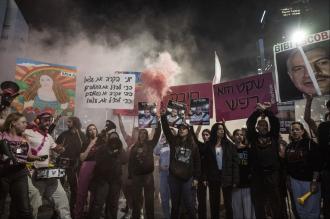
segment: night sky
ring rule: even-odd
[[[283,22],[280,17],[278,9],[293,1],[283,0],[266,1],[262,0],[232,0],[228,1],[214,0],[193,1],[185,0],[128,0],[123,1],[91,0],[16,0],[31,29],[51,31],[54,35],[42,42],[50,46],[60,39],[74,37],[77,33],[76,28],[83,32],[92,40],[99,35],[103,35],[109,39],[109,45],[117,43],[113,36],[120,40],[131,38],[143,28],[148,30],[160,43],[164,43],[164,48],[158,48],[166,50],[169,45],[181,45],[185,52],[184,56],[188,56],[195,71],[202,73],[205,81],[212,79],[214,72],[214,50],[219,54],[224,78],[228,80],[256,73],[258,53],[256,43],[259,37],[265,36],[266,58],[272,58],[271,48],[273,44],[281,40]],[[329,1],[323,0],[321,1],[312,1],[311,5],[312,9],[308,15],[314,19],[299,19],[299,24],[307,20],[316,32],[329,28]],[[263,10],[267,10],[264,27],[259,23]],[[174,59],[180,64],[181,57],[174,54]],[[291,24],[296,25],[297,19],[291,20]],[[190,42],[194,43],[193,49]]]

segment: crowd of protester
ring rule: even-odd
[[[183,121],[175,128],[171,127],[164,112],[161,112],[161,117],[157,127],[150,133],[145,129],[133,128],[131,135],[126,132],[121,116],[118,116],[118,124],[125,142],[121,140],[113,121],[107,121],[106,128],[99,132],[95,124],[89,124],[83,134],[79,118],[70,116],[67,120],[67,130],[54,139],[49,130],[53,125],[53,115],[48,112],[41,112],[32,123],[28,124],[23,114],[12,113],[5,117],[1,128],[0,143],[0,215],[4,214],[4,207],[8,194],[11,198],[10,209],[10,218],[29,219],[37,219],[39,208],[45,199],[49,200],[57,217],[61,219],[104,218],[117,218],[121,192],[126,200],[126,206],[121,210],[125,213],[124,218],[140,219],[143,215],[148,219],[155,218],[154,202],[155,192],[154,171],[159,171],[161,205],[164,218],[208,218],[217,219],[224,214],[226,219],[235,218],[240,219],[291,218],[291,213],[297,218],[320,218],[321,213],[324,218],[330,218],[329,210],[330,146],[330,118],[318,125],[310,117],[310,108],[306,107],[305,118],[313,135],[309,135],[302,123],[293,121],[290,128],[289,143],[281,138],[278,118],[269,110],[271,106],[267,103],[258,103],[256,109],[247,120],[246,128],[238,127],[232,133],[228,130],[224,121],[213,124],[211,130],[205,129],[201,132],[203,141],[199,141],[200,125],[196,131]],[[159,170],[155,170],[154,156],[159,156]],[[210,216],[206,213],[209,200]],[[330,112],[329,101],[327,105]]]

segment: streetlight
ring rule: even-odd
[[[306,38],[307,34],[307,32],[305,30],[299,29],[295,31],[294,31],[290,37],[290,39],[293,43],[298,44],[302,43],[305,38]]]

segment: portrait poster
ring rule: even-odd
[[[199,98],[201,99],[197,99],[191,100],[190,106],[189,119],[191,125],[209,125],[210,123],[210,108],[209,99],[207,98]]]
[[[317,83],[319,87],[321,96],[330,94],[330,62],[329,58],[330,44],[329,37],[330,39],[330,30],[312,34],[306,37],[300,42],[289,41],[277,44],[273,47],[276,82],[278,101],[281,102],[303,99],[303,93],[306,93],[310,95],[316,96],[317,92],[314,86],[313,81],[314,79],[309,76],[308,71],[309,67],[305,63],[309,62],[312,73],[315,77],[315,83]]]
[[[295,105],[294,101],[288,101],[290,102],[286,102],[278,103],[277,105],[278,111],[277,115],[276,115],[280,122],[280,132],[283,134],[289,134],[291,123],[295,121]]]
[[[169,124],[169,126],[177,128],[176,127],[179,125],[183,123],[186,123],[185,118],[186,114],[186,110],[187,108],[185,103],[169,100],[167,107],[166,113],[166,117]]]
[[[170,100],[177,102],[181,102],[186,104],[187,109],[190,109],[191,100],[193,100],[203,98],[208,98],[210,102],[209,101],[210,116],[212,119],[213,109],[213,98],[212,87],[212,83],[202,83],[198,84],[192,84],[175,86],[171,86],[169,91],[167,95],[163,98],[161,105],[162,106],[167,106]]]
[[[41,111],[49,111],[56,115],[72,116],[74,113],[75,105],[76,83],[76,77],[77,71],[76,67],[57,64],[53,64],[39,61],[18,58],[16,61],[15,82],[19,85],[20,89],[24,93],[15,99],[14,105],[18,111],[22,112],[29,117],[35,115]]]
[[[273,83],[272,73],[271,72],[249,77],[241,79],[222,83],[213,85],[214,89],[214,93],[216,113],[216,121],[229,120],[234,120],[247,118],[254,112],[257,103],[271,102],[272,106],[271,110],[275,113],[277,113],[276,99],[275,95],[275,91]]]
[[[139,128],[155,128],[157,127],[158,119],[157,112],[156,103],[140,102],[138,104],[138,109],[139,113],[138,118],[138,122]]]

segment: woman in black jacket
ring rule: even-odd
[[[200,178],[200,168],[201,170],[200,158],[198,148],[189,132],[189,128],[187,124],[181,123],[183,124],[178,125],[178,135],[175,136],[171,131],[167,120],[166,115],[163,114],[161,118],[162,126],[164,134],[170,146],[170,153],[169,176],[168,178],[171,196],[172,209],[171,210],[171,218],[175,219],[179,218],[179,212],[182,199],[186,209],[189,215],[189,219],[196,219],[196,212],[193,199],[193,187],[197,187],[199,176]]]
[[[92,184],[92,196],[91,207],[88,218],[91,219],[97,219],[101,218],[103,206],[106,202],[106,208],[105,219],[113,219],[117,218],[118,206],[119,199],[121,187],[122,164],[127,163],[127,157],[125,152],[121,141],[118,134],[115,132],[113,132],[108,135],[107,143],[100,147],[96,153],[95,157],[96,163],[95,167],[94,174],[91,184]]]
[[[321,168],[322,161],[320,158],[322,157],[319,149],[319,145],[310,139],[302,123],[298,122],[292,122],[290,130],[290,144],[287,145],[285,158],[287,170],[290,182],[290,186],[294,204],[300,218],[320,218],[320,205],[321,195],[319,181],[319,175]],[[307,199],[303,205],[299,204],[297,199],[307,192],[311,192],[312,195]]]
[[[237,151],[235,146],[227,139],[225,132],[225,127],[223,123],[215,123],[211,129],[211,134],[209,143],[206,151],[205,152],[205,157],[206,167],[205,172],[208,183],[210,200],[211,214],[211,219],[218,219],[220,211],[220,189],[222,188],[226,213],[226,218],[229,219],[233,218],[232,203],[232,188],[236,186],[239,182],[239,171]]]
[[[198,147],[200,156],[201,164],[201,176],[199,180],[198,181],[197,193],[198,207],[198,218],[201,219],[206,219],[207,217],[207,206],[206,202],[207,198],[207,185],[206,181],[205,174],[204,174],[206,166],[205,165],[205,151],[207,147],[207,142],[209,141],[210,135],[211,133],[209,129],[203,129],[202,134],[203,142],[199,141],[197,136],[199,127],[195,133],[194,130],[192,126],[191,127],[191,133],[193,136],[194,140]]]

